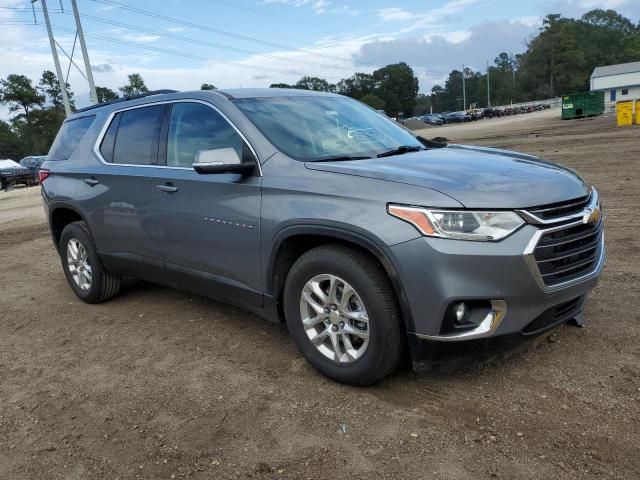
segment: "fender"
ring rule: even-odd
[[[276,263],[283,242],[289,238],[299,235],[315,235],[327,237],[357,245],[370,253],[380,262],[388,276],[399,304],[400,312],[402,319],[407,331],[413,331],[414,324],[405,291],[387,248],[381,240],[367,231],[351,225],[333,221],[312,219],[313,224],[302,223],[298,220],[284,227],[275,235],[270,248],[265,281],[265,294],[274,298],[278,293],[274,291],[275,271]]]
[[[55,232],[53,226],[52,221],[55,211],[60,209],[64,209],[72,211],[80,217],[83,221],[87,222],[87,217],[78,206],[72,203],[65,200],[50,200],[47,204],[48,213],[47,218],[52,239],[57,249],[59,247],[58,243],[56,239]],[[46,197],[44,194],[43,197],[46,203]]]

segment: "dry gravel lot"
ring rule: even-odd
[[[417,375],[406,368],[372,388],[347,388],[320,376],[299,355],[284,327],[270,324],[239,309],[199,297],[145,283],[131,283],[116,300],[98,306],[84,305],[68,289],[45,224],[37,187],[0,194],[0,479],[179,478],[327,479],[402,478],[465,479],[640,478],[640,282],[639,241],[640,127],[615,128],[613,115],[562,123],[556,111],[523,115],[515,121],[488,120],[468,125],[427,129],[426,136],[513,149],[540,155],[577,169],[600,189],[606,211],[607,263],[603,277],[587,304],[588,328],[562,327],[528,350],[501,362],[445,374]]]

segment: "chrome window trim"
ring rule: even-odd
[[[239,135],[249,148],[253,155],[259,171],[259,176],[263,176],[261,165],[255,150],[244,134],[238,128],[219,108],[208,102],[197,99],[175,99],[171,100],[167,100],[147,103],[130,106],[114,110],[110,113],[103,125],[95,143],[94,144],[93,151],[103,165],[114,166],[153,168],[161,168],[179,170],[185,170],[196,171],[192,168],[186,167],[179,167],[155,164],[149,165],[114,163],[107,162],[103,157],[100,151],[100,146],[105,135],[115,115],[122,112],[135,109],[158,105],[163,105],[177,103],[199,103],[209,107],[220,115]]]
[[[519,209],[515,211],[530,224],[546,225],[559,223],[568,221],[583,217],[589,209],[594,209],[599,206],[599,198],[597,190],[593,187],[591,189],[589,202],[582,211],[571,215],[550,219],[543,219],[525,209]]]
[[[537,230],[527,245],[523,253],[523,257],[539,288],[545,293],[552,292],[577,284],[595,277],[598,275],[604,262],[605,255],[604,232],[602,230],[601,238],[598,247],[600,251],[599,256],[593,269],[579,277],[550,286],[546,286],[535,259],[534,252],[541,237],[547,233],[575,226],[584,225],[584,220],[574,222],[560,225],[550,228]]]

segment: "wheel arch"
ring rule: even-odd
[[[413,331],[413,321],[409,307],[409,303],[397,270],[383,244],[379,239],[375,239],[365,233],[356,232],[341,225],[294,225],[283,228],[276,236],[271,246],[265,281],[265,292],[273,297],[277,317],[282,321],[284,317],[282,307],[282,295],[286,278],[289,271],[294,262],[304,253],[318,246],[333,243],[352,247],[364,252],[382,268],[391,283],[404,325],[407,331]]]
[[[60,240],[63,229],[69,224],[78,221],[85,221],[84,216],[73,206],[66,204],[59,204],[52,208],[49,218],[50,228],[55,247],[58,250],[60,246]]]

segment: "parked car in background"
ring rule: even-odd
[[[22,184],[29,186],[33,185],[37,183],[37,171],[35,180],[31,169],[9,159],[4,160],[0,160],[0,190],[11,190],[15,185]]]
[[[475,121],[483,118],[483,109],[478,108],[474,108],[467,111],[468,115],[470,115],[471,119]]]
[[[439,114],[427,114],[423,116],[419,119],[426,123],[432,125],[442,125],[444,122],[443,116]]]
[[[603,225],[598,192],[573,170],[530,155],[489,148],[435,143],[414,134],[353,99],[330,93],[288,89],[234,89],[145,95],[88,107],[66,118],[40,171],[43,205],[69,287],[86,303],[100,303],[117,295],[124,274],[238,304],[274,322],[285,322],[302,355],[323,374],[344,383],[367,385],[392,372],[409,353],[415,369],[421,370],[444,360],[459,362],[464,355],[476,356],[517,344],[580,316],[589,291],[596,285],[604,260]],[[463,111],[451,116],[468,122]],[[233,341],[242,345],[241,328]],[[253,321],[246,328],[259,328]]]
[[[35,175],[35,179],[37,182],[38,172],[47,155],[41,155],[39,156],[29,156],[25,157],[19,162],[21,166],[25,167],[32,171]]]
[[[467,113],[463,111],[456,112],[452,112],[445,115],[446,123],[456,123],[469,122],[472,120],[471,116]]]
[[[486,107],[483,111],[483,117],[485,118],[489,118],[500,117],[502,113],[500,109],[492,107]]]

